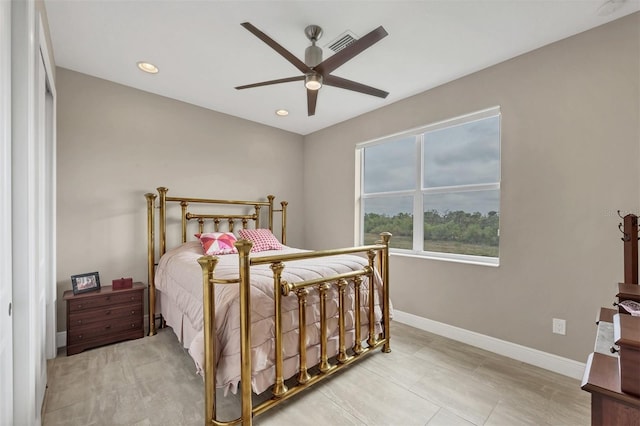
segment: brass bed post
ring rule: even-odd
[[[302,288],[295,291],[298,298],[299,312],[299,341],[300,363],[300,369],[298,377],[298,382],[305,385],[311,378],[308,372],[307,367],[306,335],[306,298],[309,292],[306,288]]]
[[[213,425],[216,420],[216,388],[215,336],[215,285],[213,282],[213,272],[219,258],[212,256],[204,256],[197,259],[202,269],[203,289],[203,318],[204,322],[203,327],[205,351],[204,370],[205,392],[205,419],[206,425]]]
[[[149,328],[148,335],[152,336],[156,334],[155,325],[155,285],[154,281],[155,265],[155,253],[154,216],[154,207],[156,195],[152,193],[146,193],[145,197],[147,201],[147,220],[148,252],[148,310]]]
[[[187,212],[188,202],[186,201],[181,201],[180,203],[181,207],[182,215],[181,213],[182,235],[182,243],[185,243],[187,240]],[[200,231],[202,234],[202,229]]]
[[[354,313],[355,341],[353,349],[353,352],[357,355],[361,354],[363,350],[361,342],[361,303],[360,290],[361,292],[362,279],[359,275],[354,278]]]
[[[287,201],[283,201],[281,202],[282,212],[282,224],[281,243],[286,246],[286,222],[287,220],[286,215],[286,211],[288,203]]]
[[[381,271],[380,271],[383,282],[383,310],[384,332],[385,342],[382,351],[386,353],[391,352],[390,343],[390,309],[389,305],[390,301],[389,290],[389,244],[392,234],[388,232],[382,232],[380,236],[385,247],[379,254],[380,264]]]
[[[321,339],[320,343],[321,351],[321,360],[319,368],[322,373],[326,373],[332,368],[328,361],[327,348],[327,310],[326,308],[327,292],[331,285],[325,282],[318,286],[320,301],[320,325]]]
[[[368,318],[369,332],[368,336],[367,343],[370,348],[376,345],[377,341],[377,336],[375,336],[375,310],[374,312],[375,304],[375,289],[374,285],[375,273],[375,258],[376,254],[374,250],[369,250],[367,254],[369,262],[369,266],[371,271],[368,281],[368,297],[369,305]]]
[[[268,227],[273,233],[273,221],[274,207],[273,209],[274,200],[275,196],[271,195],[267,195],[269,207],[268,208],[269,212],[268,217]]]
[[[251,349],[251,305],[250,292],[251,288],[250,281],[250,251],[253,244],[249,241],[245,240],[240,240],[235,243],[239,256],[239,274],[240,296],[240,328],[241,350],[241,397],[242,425],[247,426],[252,426],[252,393],[251,382],[252,372]]]
[[[260,228],[260,216],[261,206],[259,205],[255,205],[254,208],[255,224],[255,228]]]
[[[283,364],[282,331],[281,298],[282,300],[281,281],[281,275],[285,265],[281,262],[277,262],[270,265],[274,275],[274,287],[275,343],[275,383],[272,392],[275,397],[281,397],[287,390],[283,377]]]
[[[346,352],[345,337],[345,294],[348,284],[347,279],[341,279],[337,282],[339,294],[339,311],[338,315],[339,325],[339,352],[337,358],[338,362],[343,363],[348,359]]]
[[[159,257],[166,253],[166,195],[168,190],[165,186],[157,188],[159,195],[159,210],[160,208],[159,217],[159,236],[160,240]]]

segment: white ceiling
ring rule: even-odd
[[[598,11],[604,0],[467,0],[387,1],[319,1],[111,0],[45,0],[53,44],[56,65],[143,90],[304,135],[387,105],[526,52],[640,10],[640,0],[609,0],[618,8],[608,15]],[[315,117],[307,117],[305,89],[301,81],[237,91],[234,86],[299,75],[300,71],[239,24],[249,21],[302,60],[308,43],[303,29],[310,24],[320,25],[325,32],[318,44],[322,48],[348,30],[360,37],[382,24],[388,36],[336,70],[332,74],[388,91],[390,95],[384,99],[326,86],[320,89]],[[137,70],[136,63],[142,60],[156,64],[161,71],[155,76]],[[278,108],[289,109],[290,115],[284,118],[274,115]],[[332,53],[324,48],[325,59]]]

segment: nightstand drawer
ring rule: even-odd
[[[131,331],[139,331],[141,338],[143,334],[142,323],[142,318],[139,317],[128,321],[116,320],[95,324],[77,329],[68,331],[68,345],[72,345],[83,342],[91,341],[95,339],[109,338],[115,335],[119,336],[122,332]]]
[[[94,310],[86,311],[82,311],[78,313],[70,313],[69,316],[68,329],[73,330],[77,328],[92,324],[92,323],[108,321],[115,319],[124,318],[122,319],[130,318],[134,319],[143,317],[142,308],[140,303],[130,305],[114,307],[106,306]]]
[[[69,300],[68,305],[69,312],[76,312],[106,306],[116,305],[126,303],[138,303],[142,301],[142,292],[138,291],[133,292],[129,292],[121,294],[112,293],[96,295],[95,297],[84,297],[82,298]]]

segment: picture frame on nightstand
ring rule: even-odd
[[[75,275],[71,276],[73,295],[87,292],[96,291],[100,289],[100,281],[98,272],[90,272],[92,273],[87,273]]]

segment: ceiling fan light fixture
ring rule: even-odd
[[[155,65],[148,62],[140,61],[137,64],[138,68],[146,73],[155,74],[159,72],[159,70]]]
[[[305,87],[310,90],[319,90],[322,86],[323,81],[321,75],[316,73],[310,73],[312,74],[307,74],[305,78]]]

